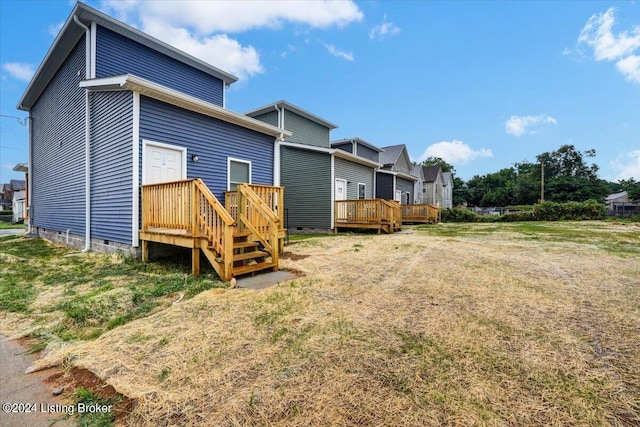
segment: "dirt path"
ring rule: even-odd
[[[4,337],[0,337],[0,402],[3,406],[0,410],[0,427],[16,427],[23,426],[44,427],[52,425],[57,427],[70,426],[68,421],[59,419],[64,416],[65,412],[56,411],[55,405],[65,405],[64,399],[53,396],[51,387],[44,382],[53,373],[49,370],[26,374],[25,371],[37,357],[25,354],[25,350],[18,342],[8,340]],[[13,413],[12,410],[23,409],[15,407],[19,404],[27,404],[29,412],[22,411]]]

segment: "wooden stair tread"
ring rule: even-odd
[[[246,242],[236,242],[233,244],[233,248],[235,249],[246,248],[254,247],[258,247],[259,243],[254,241],[250,241]]]
[[[264,251],[251,251],[253,252],[248,252],[240,254],[235,254],[233,257],[233,261],[239,261],[265,257],[269,255],[269,253]]]
[[[246,237],[251,235],[253,233],[250,231],[246,230],[241,232],[240,231],[236,231],[232,234],[234,238],[239,237]]]
[[[236,276],[245,274],[270,268],[274,268],[275,264],[268,262],[259,263],[245,266],[237,267],[233,267],[233,275]]]

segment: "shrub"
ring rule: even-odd
[[[447,208],[441,212],[441,222],[478,222],[478,215],[468,209],[464,208],[454,207],[456,208]]]

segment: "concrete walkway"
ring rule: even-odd
[[[17,235],[25,233],[25,229],[23,228],[21,229],[0,229],[0,237],[5,236],[13,235]]]
[[[61,397],[53,396],[51,387],[43,382],[53,373],[49,371],[42,371],[29,374],[25,374],[25,370],[36,360],[38,356],[25,354],[25,349],[15,341],[10,341],[0,335],[0,405],[0,427],[19,427],[23,426],[44,427],[53,425],[57,427],[70,426],[70,422],[65,420],[53,421],[63,417],[67,412],[55,412],[55,405],[66,405],[65,401]],[[18,413],[12,413],[11,410],[19,408],[11,408],[11,404],[21,404],[28,407],[29,412],[22,410]]]

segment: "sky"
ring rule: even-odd
[[[377,146],[405,144],[412,160],[419,162],[428,156],[441,157],[453,164],[460,179],[491,173],[523,161],[536,162],[536,155],[571,143],[580,151],[595,149],[600,178],[612,181],[630,178],[640,179],[640,1],[578,2],[392,1],[173,1],[100,0],[86,3],[240,78],[228,89],[226,107],[240,113],[283,99],[339,126],[331,133],[332,140],[357,136]],[[73,7],[74,1],[24,1],[0,0],[0,184],[24,175],[11,170],[18,162],[28,162],[26,113],[15,109],[19,99]]]

